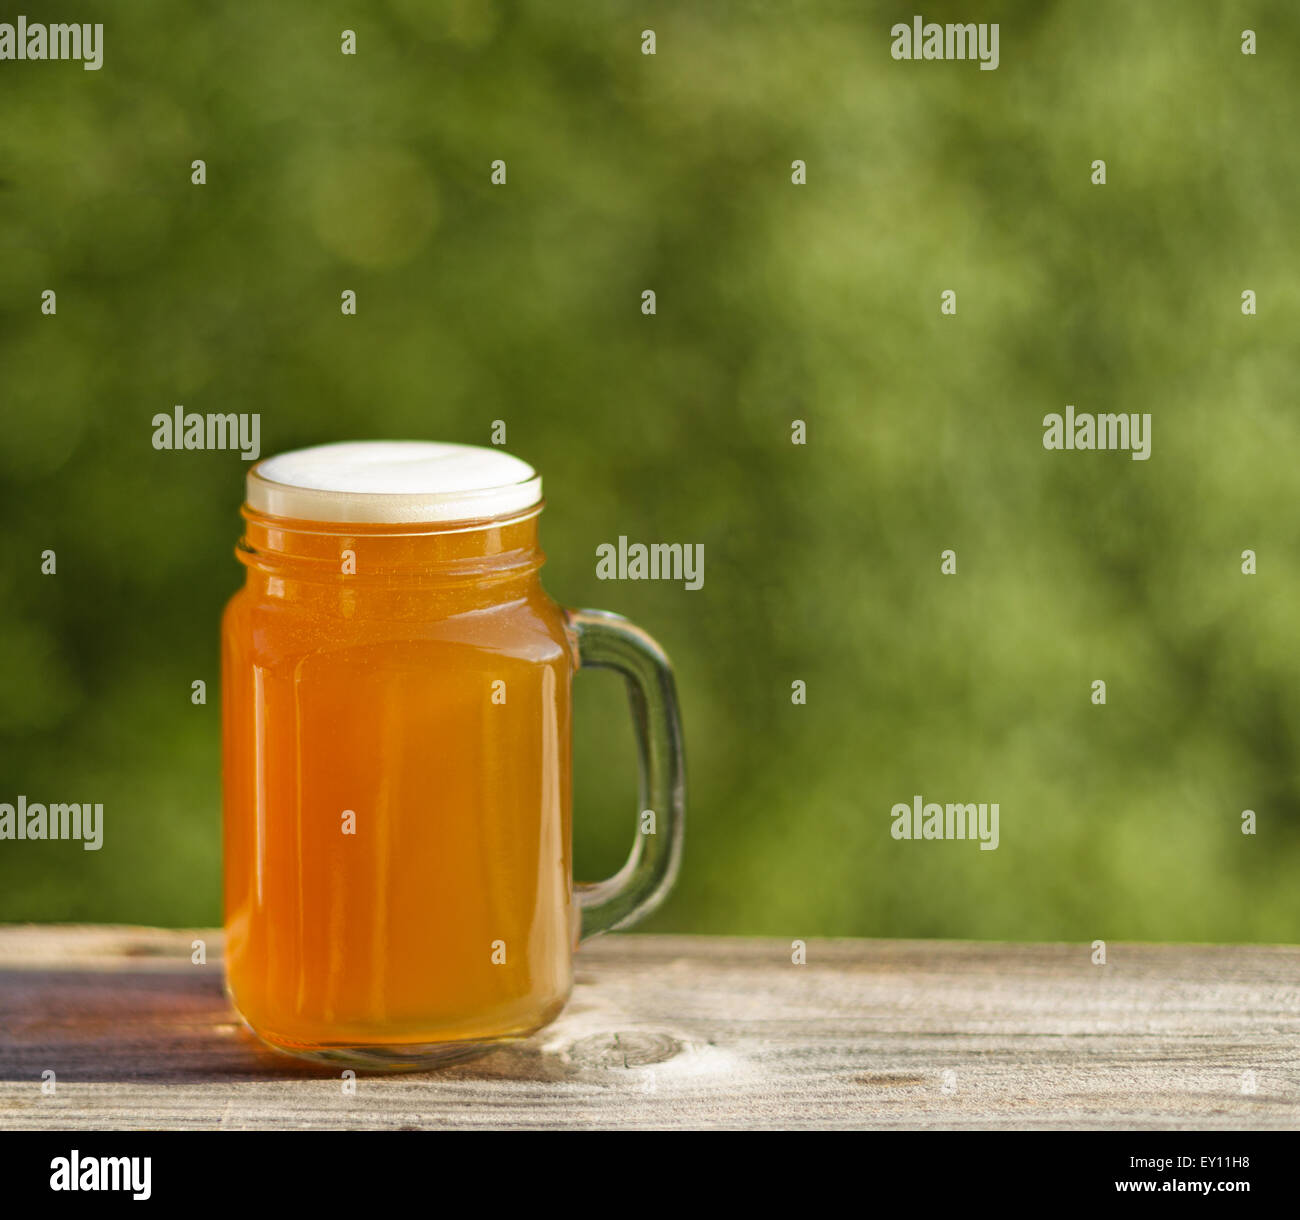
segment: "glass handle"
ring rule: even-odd
[[[628,859],[618,873],[600,882],[576,884],[576,892],[581,912],[581,939],[632,925],[660,905],[675,880],[681,858],[685,808],[684,751],[675,682],[667,656],[649,635],[619,615],[595,610],[567,610],[566,617],[576,645],[579,667],[607,668],[620,672],[626,681],[637,740],[640,776],[640,789],[636,835]]]

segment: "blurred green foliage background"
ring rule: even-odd
[[[28,21],[104,20],[104,66],[0,62],[0,799],[103,801],[106,845],[0,843],[0,919],[209,924],[220,920],[218,614],[243,573],[232,556],[246,464],[233,452],[155,452],[151,418],[168,410],[261,412],[263,454],[338,439],[419,437],[487,444],[493,419],[546,479],[546,586],[560,602],[621,610],[658,636],[677,664],[692,773],[686,858],[678,889],[649,927],[675,931],[1041,939],[1295,940],[1300,911],[1300,671],[1296,505],[1300,8],[1291,3],[740,3],[355,3],[50,5],[28,0]],[[579,875],[610,873],[626,853],[635,814],[631,736],[616,678],[580,677],[575,828]],[[929,19],[1000,22],[1001,67],[892,61],[889,27],[919,11]],[[893,841],[890,806],[924,799],[1001,803],[1001,847]],[[705,587],[595,580],[595,547],[618,539],[704,543]],[[1153,457],[1044,451],[1042,416],[1082,410],[1152,413]],[[1241,54],[1243,26],[1257,30],[1259,55]],[[940,316],[942,290],[958,292],[958,315]],[[943,549],[957,550],[958,575],[939,574]],[[1109,683],[1107,707],[1089,702],[1094,678]],[[358,292],[358,316],[340,314],[342,290]],[[1243,549],[1258,551],[1258,576],[1241,574]],[[57,576],[40,575],[43,549],[57,551]],[[1258,835],[1239,832],[1245,808],[1258,811]],[[807,421],[808,445],[791,445],[793,419]]]

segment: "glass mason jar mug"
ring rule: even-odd
[[[683,750],[673,676],[662,650],[641,631],[615,614],[561,609],[540,587],[541,481],[528,465],[497,450],[417,442],[362,442],[318,447],[265,460],[250,470],[239,554],[247,580],[228,605],[223,622],[223,762],[227,986],[241,1017],[262,1040],[293,1055],[379,1067],[428,1066],[527,1036],[559,1015],[572,986],[572,954],[580,939],[634,922],[658,904],[672,884],[680,858],[684,812]],[[640,817],[630,857],[617,875],[596,884],[574,884],[570,863],[570,691],[573,672],[588,666],[618,670],[627,680],[641,763]]]

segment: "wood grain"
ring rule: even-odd
[[[575,994],[559,1021],[531,1040],[437,1072],[393,1076],[361,1074],[354,1096],[344,1093],[338,1071],[298,1063],[265,1050],[241,1028],[223,996],[219,933],[115,927],[0,927],[0,1129],[756,1127],[969,1128],[1233,1128],[1300,1127],[1300,949],[1290,947],[1110,945],[1107,966],[1092,965],[1089,946],[897,941],[809,941],[807,965],[793,966],[789,941],[622,935],[595,940],[580,952]],[[190,944],[197,935],[208,943],[208,965],[191,965]],[[56,1072],[54,1095],[42,1094],[42,1072]]]

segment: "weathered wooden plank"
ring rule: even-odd
[[[337,1071],[296,1063],[264,1049],[240,1029],[222,994],[218,934],[131,928],[0,927],[0,1128],[521,1127],[1300,1127],[1300,949],[1290,947],[1110,945],[1107,966],[1092,966],[1089,946],[895,941],[811,941],[806,966],[792,965],[787,941],[622,935],[583,947],[574,997],[559,1021],[530,1041],[430,1074],[361,1077],[354,1096],[343,1093]],[[190,964],[190,942],[198,934],[209,943],[209,965]],[[40,1077],[46,1068],[57,1072],[56,1092],[43,1096]]]

